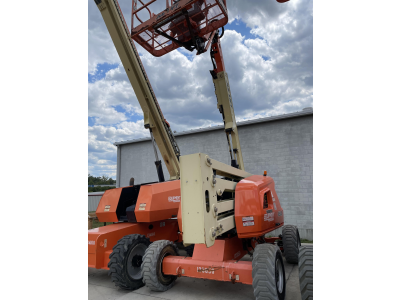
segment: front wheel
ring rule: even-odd
[[[260,244],[255,247],[252,264],[252,274],[253,280],[252,284],[256,300],[285,300],[286,283],[284,265],[281,251],[277,246],[270,244]]]
[[[158,240],[160,241],[153,242],[147,249],[143,258],[143,262],[141,268],[142,275],[144,284],[153,291],[161,292],[166,291],[172,287],[177,276],[169,275],[164,275],[162,271],[162,263],[164,258],[169,255],[176,256],[178,255],[178,249],[176,245],[172,242],[167,240]]]

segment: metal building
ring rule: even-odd
[[[241,122],[237,122],[244,163],[245,170],[253,174],[263,174],[264,169],[275,180],[277,193],[285,214],[285,223],[298,226],[301,237],[312,240],[313,231],[313,108],[307,108],[299,112]],[[127,186],[131,177],[135,177],[135,184],[159,181],[154,163],[154,154],[150,138],[139,139],[114,143],[117,147],[117,187]],[[175,134],[182,155],[197,153],[206,153],[212,158],[230,165],[230,158],[225,135],[222,125],[212,127],[186,131]],[[163,162],[164,175],[168,179],[168,172]]]
[[[96,211],[97,207],[104,192],[91,192],[93,193],[88,193],[88,212],[91,212]]]

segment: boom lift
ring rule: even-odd
[[[157,145],[170,175],[170,181],[164,182],[161,165],[156,152],[156,164],[160,182],[115,189],[105,192],[96,211],[99,221],[116,223],[89,232],[89,267],[108,269],[113,281],[122,288],[135,289],[145,284],[154,291],[164,291],[170,288],[177,277],[184,276],[253,284],[256,299],[285,299],[285,278],[282,251],[288,263],[297,263],[300,239],[296,226],[284,225],[284,218],[273,180],[265,171],[264,175],[253,175],[245,171],[228,79],[223,60],[219,31],[228,21],[228,13],[225,0],[166,0],[166,9],[157,14],[152,13],[148,6],[157,0],[150,0],[145,4],[140,0],[141,7],[137,7],[137,0],[132,0],[131,31],[127,26],[117,0],[95,0],[104,20],[143,111],[145,127],[150,130],[153,146]],[[133,41],[134,40],[155,56],[161,56],[179,47],[183,47],[200,55],[209,49],[213,67],[210,72],[214,83],[218,109],[222,114],[232,165],[223,164],[202,153],[181,156],[170,126],[163,116]],[[176,242],[182,242],[186,246],[194,245],[193,257],[179,257]],[[281,237],[265,238],[265,234],[283,226]],[[137,14],[145,8],[149,13],[149,19],[143,22]],[[253,262],[239,260],[247,253],[253,256]],[[141,23],[134,28],[134,17]]]

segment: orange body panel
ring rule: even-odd
[[[98,206],[96,211],[96,215],[98,218],[99,222],[118,222],[118,218],[116,212],[120,196],[123,188],[117,188],[109,190],[105,191],[105,192],[101,198]]]
[[[236,185],[235,194],[235,220],[237,233],[239,238],[248,238],[260,236],[272,231],[284,225],[284,215],[277,195],[275,191],[275,185],[273,180],[271,177],[258,175],[253,175],[242,180]]]
[[[180,180],[176,180],[174,181],[170,181],[159,183],[145,185],[141,187],[136,205],[135,212],[137,222],[153,222],[177,217],[181,199],[180,184]]]
[[[109,261],[109,256],[112,252],[112,248],[117,244],[118,240],[127,235],[132,234],[142,234],[149,238],[151,242],[164,239],[172,241],[179,241],[178,230],[178,225],[177,220],[164,220],[160,222],[142,223],[117,223],[98,228],[92,229],[88,231],[88,266],[92,268],[101,269],[108,269],[107,265]]]
[[[164,274],[207,279],[223,281],[229,281],[240,282],[246,284],[252,284],[252,262],[248,261],[237,261],[245,255],[242,242],[239,238],[234,237],[226,239],[216,240],[214,245],[208,248],[202,244],[196,244],[192,258],[188,257],[183,258],[178,256],[169,256],[163,259],[162,269]]]
[[[196,244],[194,250],[192,259],[197,260],[203,260],[207,261],[208,260],[221,262],[230,260],[234,259],[238,260],[242,258],[246,253],[243,249],[243,245],[241,240],[237,237],[227,239],[215,240],[214,245],[208,248],[205,244]]]
[[[252,283],[252,261],[243,261],[231,260],[222,262],[218,262],[198,260],[188,257],[184,258],[177,256],[168,256],[164,258],[162,266],[163,274],[168,275],[183,276],[188,277],[208,279],[212,280],[238,282],[251,285]],[[236,280],[236,275],[238,275],[239,280]]]

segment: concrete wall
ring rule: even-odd
[[[262,174],[265,169],[275,181],[277,193],[285,214],[285,223],[298,226],[301,237],[312,240],[313,236],[313,114],[304,115],[244,125],[239,125],[239,134],[244,160],[245,170],[253,174]],[[135,184],[156,181],[158,180],[154,162],[154,153],[150,140],[118,145],[118,157],[117,186],[127,186],[131,177],[135,177]],[[217,130],[207,131],[183,135],[177,135],[176,139],[181,151],[181,155],[185,155],[199,152],[208,154],[212,158],[230,165],[230,160],[225,133],[221,128]],[[165,177],[170,177],[164,164],[163,168]],[[271,233],[278,234],[281,232]]]

